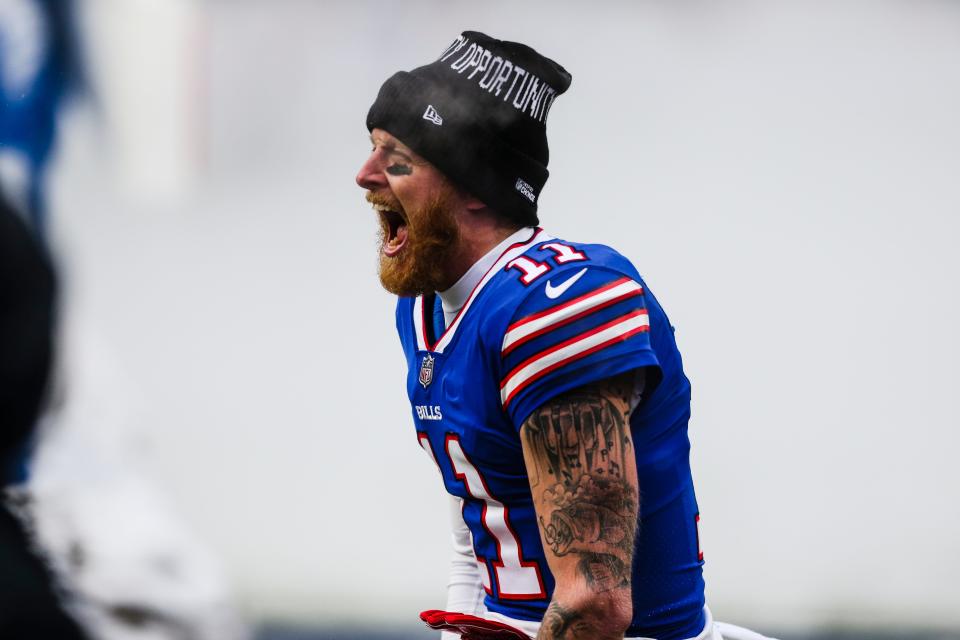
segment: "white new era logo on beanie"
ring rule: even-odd
[[[443,120],[440,115],[432,105],[428,105],[423,115],[423,119],[427,120],[439,126],[442,126]]]

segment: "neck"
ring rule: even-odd
[[[449,267],[447,286],[451,286],[459,280],[470,268],[476,262],[504,240],[518,230],[520,226],[506,221],[488,210],[482,212],[474,211],[467,211],[465,216],[461,216],[460,225],[460,246]]]
[[[521,238],[525,241],[530,238],[530,228],[521,228],[505,238],[474,262],[464,274],[451,286],[443,290],[436,292],[440,299],[446,325],[449,326],[456,316],[461,312],[469,297],[490,270],[507,247],[512,246]]]

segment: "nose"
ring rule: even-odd
[[[383,171],[382,162],[376,149],[368,158],[361,167],[355,179],[357,184],[364,189],[372,191],[383,187],[387,185],[386,177]]]

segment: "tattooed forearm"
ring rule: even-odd
[[[624,625],[618,625],[615,621],[620,617],[612,610],[617,606],[612,602],[607,603],[608,607],[587,609],[573,607],[553,601],[549,606],[542,620],[537,640],[622,640]]]
[[[621,478],[603,474],[598,477],[583,474],[575,488],[558,484],[544,493],[544,504],[550,510],[548,522],[540,515],[540,521],[544,539],[556,556],[562,556],[572,553],[581,556],[581,574],[590,586],[599,591],[629,585],[630,563],[626,561],[632,556],[636,518],[636,493],[632,486]]]
[[[553,600],[543,620],[540,638],[622,638],[622,631],[629,624],[632,565],[639,501],[633,447],[629,425],[629,416],[633,385],[633,376],[624,376],[566,394],[546,404],[528,418],[521,432],[525,456],[542,535],[557,585]],[[562,591],[566,599],[556,599]]]
[[[623,587],[629,587],[631,567],[623,562],[621,558],[613,554],[591,553],[584,553],[578,565],[581,573],[585,578],[588,586],[595,591],[601,592]]]
[[[637,519],[638,497],[634,484],[625,477],[624,471],[633,455],[628,422],[630,388],[619,381],[596,389],[588,389],[567,395],[543,407],[529,418],[523,430],[525,445],[535,466],[531,472],[531,485],[540,496],[538,510],[544,540],[556,556],[579,555],[580,574],[592,588],[599,591],[628,586]]]
[[[587,390],[571,393],[542,407],[528,418],[524,426],[526,444],[532,448],[535,455],[536,467],[531,474],[531,484],[535,486],[544,480],[565,485],[575,484],[581,475],[616,477],[621,476],[626,456],[632,455],[627,418],[629,395],[619,384],[615,388],[592,394]]]
[[[583,616],[568,610],[556,602],[552,602],[545,614],[541,624],[541,632],[540,636],[544,636],[544,632],[548,634],[546,638],[567,639],[589,638],[592,630]]]

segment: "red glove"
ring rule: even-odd
[[[481,618],[471,615],[455,612],[450,612],[439,610],[428,610],[420,613],[420,618],[429,626],[434,629],[459,633],[462,640],[531,640],[527,634],[511,626],[498,622]]]

